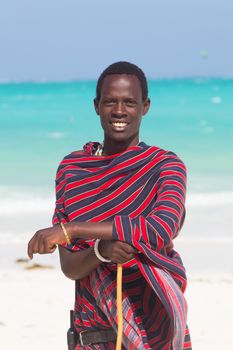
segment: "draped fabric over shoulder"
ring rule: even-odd
[[[183,294],[186,287],[186,273],[179,254],[173,249],[172,241],[178,234],[185,215],[185,208],[186,170],[184,164],[174,153],[140,142],[139,145],[131,147],[121,153],[109,156],[92,156],[92,148],[96,147],[96,143],[88,144],[83,151],[74,152],[63,159],[58,168],[56,180],[56,207],[53,219],[53,223],[76,221],[81,222],[96,222],[113,221],[113,239],[124,241],[134,246],[139,252],[131,261],[123,265],[123,297],[124,329],[123,344],[125,349],[134,349],[175,350],[192,349],[188,329],[186,325],[187,305]],[[102,263],[90,275],[76,282],[75,325],[78,331],[86,329],[92,330],[112,328],[117,330],[116,313],[116,263]],[[94,245],[94,240],[77,239],[65,247],[72,251],[79,251]],[[114,349],[114,343],[88,346],[84,349]]]

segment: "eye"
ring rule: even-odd
[[[106,106],[111,106],[116,102],[112,99],[107,99],[103,101],[103,105]]]
[[[137,103],[135,100],[131,99],[127,99],[125,102],[125,104],[129,107],[134,107],[138,104]]]

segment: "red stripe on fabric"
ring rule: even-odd
[[[186,167],[182,161],[181,163],[181,160],[176,156],[170,156],[170,154],[167,158],[169,159],[173,159],[177,160],[173,162],[169,162],[164,165],[161,166],[161,169],[167,169],[167,168],[175,166],[175,167],[179,167],[185,171],[186,173]]]
[[[102,185],[94,189],[87,191],[81,193],[81,194],[71,197],[70,198],[66,200],[66,207],[68,207],[70,205],[83,199],[92,198],[90,197],[100,193],[104,190],[105,190],[110,186],[112,185],[120,179],[124,177],[126,175],[120,175],[120,176],[113,178],[109,180]]]
[[[155,214],[150,216],[153,218],[154,218],[154,220],[160,224],[169,236],[171,240],[173,237],[173,233],[171,227],[155,213]]]
[[[163,291],[165,297],[168,302],[169,302],[170,306],[171,306],[170,302],[170,298],[169,298],[165,287],[163,281],[159,275],[158,271],[159,270],[152,265],[149,265],[149,267],[151,271],[156,279],[158,283],[158,284]],[[145,272],[145,270],[140,260],[138,258],[138,265],[143,275],[148,282],[150,286],[151,284],[151,282],[149,278]]]
[[[115,218],[115,224],[118,235],[119,240],[123,241],[125,240],[123,228],[121,220],[121,218],[122,217],[118,216],[116,217]]]
[[[60,181],[60,182],[56,187],[56,192],[59,192],[64,186],[65,188],[66,180],[65,178],[64,180]]]
[[[162,236],[158,234],[156,235],[157,243],[157,249],[155,250],[161,251],[161,249],[162,249],[164,245],[164,241],[162,237],[160,237]]]
[[[169,304],[170,312],[172,312],[172,319],[174,319],[174,311],[172,305],[171,300],[167,291],[167,289],[164,283],[164,280],[160,275],[157,267],[156,269],[152,264],[152,266],[150,266],[150,269],[155,272],[156,270],[156,278],[160,287],[163,291],[163,295],[166,299],[166,300]]]
[[[173,260],[171,262],[171,259],[165,258],[167,257],[157,252],[154,252],[154,253],[161,262],[169,263],[170,264],[172,263],[173,266],[175,266],[184,271],[184,269],[181,265],[177,263]],[[163,269],[163,266],[161,264],[157,263],[157,265],[162,267]]]
[[[154,214],[155,213],[162,210],[162,211],[166,211],[165,212],[174,214],[177,218],[179,217],[180,213],[176,210],[175,209],[165,205],[161,205],[155,208],[157,209],[154,210]],[[161,213],[161,216],[166,216],[166,213]],[[172,221],[173,219],[169,217]],[[170,202],[172,202],[171,200]]]
[[[84,207],[83,207],[77,211],[76,212],[77,215],[82,215],[82,213],[86,212],[93,209],[93,208],[98,207],[105,204],[109,201],[113,199],[116,199],[117,196],[121,194],[126,190],[127,190],[129,186],[130,186],[134,183],[136,179],[140,177],[140,173],[136,178],[136,176],[132,178],[126,182],[124,184],[109,195],[98,200]]]
[[[133,218],[139,215],[143,210],[147,208],[148,204],[155,198],[155,195],[158,189],[157,185],[156,184],[144,199],[141,204],[137,207],[137,209],[130,214],[130,218]]]
[[[174,176],[180,177],[180,178],[185,180],[186,178],[183,173],[179,171],[174,169],[170,170],[165,168],[167,170],[163,170],[161,173],[161,177]]]
[[[192,349],[192,344],[190,340],[189,342],[185,342],[184,345],[183,349]]]
[[[168,294],[172,301],[178,311],[180,317],[181,319],[183,315],[183,311],[180,305],[179,299],[178,299],[176,294],[174,293],[173,289],[166,279],[163,279],[165,286],[166,284],[166,289],[168,293]]]
[[[181,209],[183,209],[183,206],[181,202],[175,198],[170,196],[167,197],[167,195],[165,196],[162,197],[164,198],[159,198],[159,201],[164,202],[162,201],[167,201],[175,204]],[[172,208],[170,209],[174,210],[176,209]]]
[[[172,271],[171,273],[175,281],[179,281],[179,284],[181,284],[181,289],[184,294],[187,284],[187,280],[183,278],[179,275]],[[180,267],[182,266],[177,264],[176,265],[177,266],[184,271],[185,271],[184,267]],[[175,263],[173,264],[175,267]],[[174,260],[173,261],[174,263]]]
[[[139,224],[141,229],[140,232],[145,241],[147,242],[149,241],[149,237],[148,235],[146,221],[144,217],[143,216],[139,216]]]
[[[122,169],[126,169],[127,167],[137,163],[140,159],[145,159],[145,157],[149,156],[153,151],[149,149],[148,150],[141,154],[132,158],[127,159],[127,160],[116,165],[110,169],[106,170],[104,174],[103,173],[93,176],[88,177],[90,178],[79,180],[80,181],[77,180],[73,183],[68,184],[67,187],[67,191],[68,191],[78,186],[81,186],[87,184],[85,183],[90,183],[95,182],[101,179],[103,180],[106,176],[115,172]]]
[[[151,168],[151,166],[147,164],[147,165],[142,168],[133,176],[120,187],[114,191],[109,195],[99,200],[93,204],[90,204],[90,208],[95,205],[97,206],[104,204],[112,199],[114,199],[119,195],[121,194],[137,181],[139,178],[146,174],[146,172],[150,170]],[[89,206],[85,206],[85,211],[87,210]]]
[[[159,199],[162,200],[163,200],[164,197],[171,196],[168,198],[179,198],[183,203],[184,199],[184,192],[183,190],[181,194],[180,192],[173,190],[163,190],[163,192],[159,195]]]
[[[94,222],[98,222],[107,219],[108,217],[113,215],[122,209],[127,207],[137,196],[141,189],[139,187],[139,189],[124,201],[122,202],[118,205],[102,214],[98,216],[94,217],[89,221]],[[102,205],[106,205],[106,199],[102,198],[104,199],[102,199],[83,208],[73,212],[69,215],[70,220],[74,220],[75,218],[96,208]]]
[[[125,209],[134,202],[134,201],[139,194],[141,190],[140,187],[139,189],[125,200],[123,201],[117,206],[105,212],[104,214],[93,217],[93,220],[90,221],[95,222],[97,222],[105,220],[111,217],[115,214],[115,215],[124,208]]]
[[[159,190],[160,191],[166,186],[170,185],[176,187],[180,188],[183,192],[185,190],[184,186],[179,182],[174,180],[168,179],[164,181]]]
[[[76,166],[72,165],[68,165],[61,168],[61,169],[60,168],[63,164],[63,162],[61,162],[58,169],[59,169],[61,170],[59,170],[58,171],[56,176],[56,180],[57,180],[66,172],[70,170],[74,170],[81,169],[79,166],[75,165]],[[70,159],[66,161],[68,162],[66,163],[71,164],[72,162],[72,160]]]

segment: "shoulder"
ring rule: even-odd
[[[148,149],[149,149],[158,157],[163,157],[172,159],[176,159],[182,162],[181,158],[173,151],[169,150],[166,150],[158,146],[152,145],[148,145],[144,143],[143,142],[143,146]]]
[[[60,162],[57,168],[56,177],[56,179],[60,178],[66,169],[78,164],[81,158],[83,158],[85,155],[83,150],[79,150],[72,152],[65,156]]]
[[[175,152],[170,150],[166,150],[160,147],[156,146],[151,146],[144,144],[147,149],[150,150],[153,155],[153,158],[155,162],[156,160],[161,167],[172,166],[177,166],[185,171],[186,171],[186,167],[183,161]]]
[[[83,157],[85,155],[83,150],[76,150],[78,151],[74,151],[70,153],[63,158],[59,164],[59,166],[66,165],[75,161],[77,161]]]

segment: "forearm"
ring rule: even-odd
[[[35,253],[43,254],[48,253],[53,253],[55,250],[57,245],[61,245],[67,241],[69,244],[68,239],[71,241],[75,239],[82,239],[86,240],[91,239],[95,239],[99,238],[107,241],[112,240],[112,222],[97,223],[93,222],[69,222],[64,225],[65,229],[64,231],[59,224],[52,227],[47,228],[37,231],[28,244],[28,256],[32,259]]]
[[[73,280],[81,279],[82,278],[90,274],[90,272],[96,268],[97,268],[100,263],[100,261],[95,255],[93,247],[91,247],[82,251],[74,252],[72,252],[61,246],[59,246],[59,252],[60,258],[61,268],[63,272],[66,276],[67,277]]]
[[[73,221],[66,224],[65,223],[65,227],[71,240],[79,238],[86,239],[95,239],[99,238],[105,240],[112,240],[112,222],[77,222]]]

